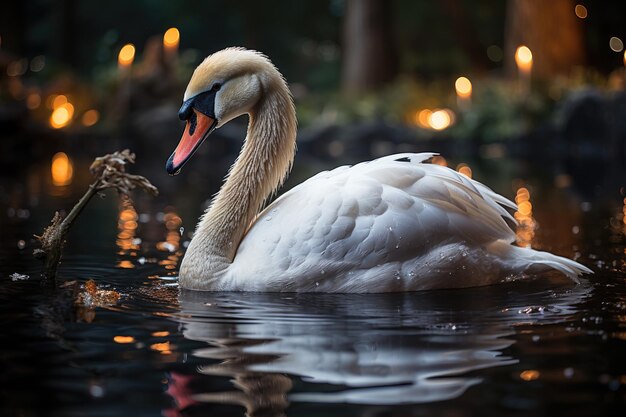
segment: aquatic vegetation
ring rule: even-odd
[[[35,235],[41,245],[41,249],[35,249],[34,256],[45,260],[45,267],[43,275],[44,283],[55,285],[57,269],[65,242],[65,238],[70,228],[92,197],[96,194],[110,188],[116,189],[122,198],[127,198],[133,189],[139,188],[153,195],[158,195],[158,189],[143,176],[126,173],[126,164],[135,162],[135,154],[126,149],[96,158],[90,167],[90,171],[95,179],[91,185],[65,218],[58,210],[54,215],[50,224],[40,236]]]
[[[74,290],[75,295],[74,302],[76,319],[89,323],[93,321],[96,307],[102,307],[112,305],[118,302],[121,296],[120,293],[114,290],[108,290],[100,288],[92,278],[81,285],[78,291]],[[71,285],[76,285],[74,280]]]

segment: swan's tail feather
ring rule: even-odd
[[[528,248],[522,248],[510,245],[508,242],[500,241],[491,244],[488,250],[501,256],[506,263],[521,271],[536,272],[542,272],[552,269],[559,271],[576,283],[580,283],[578,276],[585,274],[593,274],[593,271],[587,267],[573,260],[552,254],[548,252],[540,251]]]

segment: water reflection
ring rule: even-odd
[[[140,246],[141,240],[136,237],[136,233],[138,225],[138,216],[136,211],[130,200],[124,200],[121,205],[118,220],[118,233],[116,243],[119,249],[118,254],[123,257],[136,257]],[[134,263],[127,259],[120,259],[117,266],[126,269],[131,269],[135,267]]]
[[[182,220],[178,214],[171,208],[163,215],[163,221],[167,230],[165,240],[157,243],[156,247],[159,251],[168,252],[171,254],[166,257],[168,258],[159,261],[159,265],[163,266],[167,270],[172,274],[177,265],[179,260],[183,253],[180,250],[180,245],[182,229],[181,230]]]
[[[518,221],[518,226],[516,230],[516,241],[519,246],[524,247],[531,247],[537,226],[536,222],[533,216],[532,205],[530,198],[530,191],[525,187],[519,187],[516,193],[515,201],[518,206],[518,210],[514,214],[515,219]]]
[[[58,186],[66,186],[72,184],[73,174],[73,166],[72,162],[66,153],[62,152],[58,152],[53,156],[51,166],[51,173],[53,185]]]
[[[194,402],[233,404],[245,406],[247,416],[281,416],[290,402],[382,404],[424,403],[455,398],[482,381],[478,370],[517,363],[505,350],[514,344],[515,325],[564,321],[574,311],[572,307],[591,290],[579,285],[572,290],[528,291],[522,300],[504,288],[494,288],[388,295],[353,295],[210,294],[183,291],[180,296],[181,320],[185,339],[204,342],[208,345],[192,352],[193,358],[208,362],[197,367],[197,374],[185,376],[186,386],[181,388],[181,378],[171,382],[177,384],[175,392],[185,392]],[[205,386],[217,376],[229,377],[233,389],[216,391]],[[290,393],[297,381],[298,392]],[[189,403],[183,397],[180,403]]]

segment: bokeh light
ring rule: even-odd
[[[428,118],[428,122],[431,128],[438,131],[443,130],[449,127],[452,123],[452,119],[450,111],[445,109],[439,109],[432,112]]]
[[[67,102],[55,108],[49,120],[50,124],[53,128],[58,129],[68,126],[71,122],[74,112],[74,107],[71,103]]]
[[[125,67],[132,65],[135,55],[135,46],[129,43],[123,46],[120,51],[118,57],[118,62],[120,66]]]
[[[611,37],[609,41],[609,45],[611,49],[615,52],[620,52],[624,49],[624,45],[622,40],[620,38],[616,37]]]
[[[39,108],[41,104],[41,98],[40,94],[36,93],[32,93],[28,95],[26,103],[28,109],[33,110]]]
[[[176,47],[179,43],[180,37],[180,33],[178,29],[174,27],[168,29],[165,33],[163,37],[163,42],[164,46],[169,47]]]
[[[52,181],[55,186],[65,186],[71,184],[73,176],[73,165],[70,159],[66,153],[62,152],[58,152],[53,156],[52,160],[51,169]]]
[[[585,19],[587,17],[588,11],[587,13],[587,9],[584,5],[578,4],[575,7],[575,13],[577,17],[581,19]]]
[[[93,109],[86,111],[83,115],[81,121],[84,126],[89,127],[94,125],[99,121],[100,115],[98,111],[94,109]]]
[[[533,59],[531,50],[526,46],[522,45],[517,48],[515,55],[515,60],[518,67],[521,71],[529,71],[532,67],[532,63]]]
[[[472,169],[465,163],[460,163],[459,165],[458,163],[456,170],[460,173],[468,177],[468,178],[472,178]]]
[[[464,77],[459,77],[455,82],[455,87],[457,95],[462,98],[467,98],[471,97],[472,93],[472,86],[471,82],[468,78]]]
[[[130,336],[122,336],[118,335],[113,338],[114,342],[120,344],[125,344],[134,343],[135,341],[134,337]]]

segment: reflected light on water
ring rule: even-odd
[[[118,217],[118,233],[116,243],[119,249],[118,255],[125,255],[136,256],[136,251],[139,250],[139,241],[136,237],[136,230],[138,226],[138,216],[136,210],[128,200],[124,201]],[[133,269],[135,266],[130,260],[124,259],[118,262],[118,267],[126,269]]]
[[[532,214],[532,205],[530,199],[530,193],[528,189],[524,187],[520,187],[517,191],[515,201],[518,206],[518,211],[515,212],[514,217],[519,222],[516,232],[516,240],[518,245],[522,247],[531,247],[532,241],[534,239],[536,226],[536,222]]]
[[[540,376],[540,372],[537,370],[526,370],[520,373],[520,378],[525,381],[532,381],[538,379]]]
[[[117,266],[123,269],[131,269],[135,268],[134,264],[130,261],[128,260],[121,260],[118,264]]]
[[[180,230],[182,223],[182,219],[173,210],[165,214],[163,218],[167,231],[165,241],[159,242],[157,243],[156,248],[161,251],[172,252],[166,259],[159,261],[159,265],[163,266],[169,270],[175,269],[182,254],[179,250],[180,246],[181,234]]]
[[[115,343],[122,344],[127,344],[135,342],[135,341],[134,337],[130,336],[115,336],[113,339]]]
[[[65,186],[71,184],[73,177],[73,165],[68,155],[63,152],[58,152],[53,156],[51,166],[51,172],[53,185],[58,186]]]
[[[157,343],[150,345],[150,349],[160,352],[161,354],[168,355],[172,353],[171,349],[170,342],[165,342],[161,343]]]

